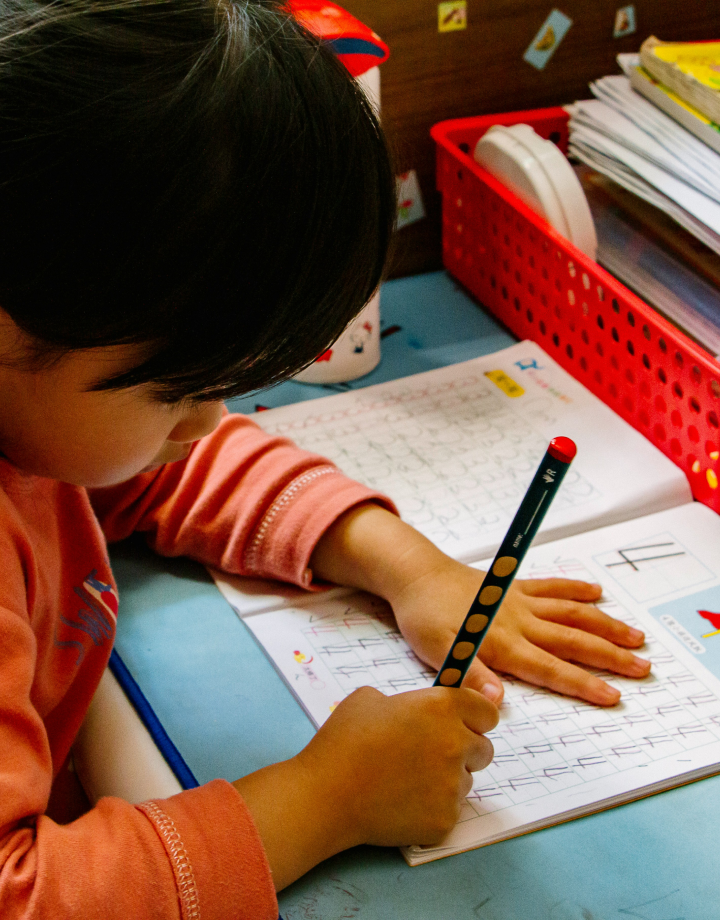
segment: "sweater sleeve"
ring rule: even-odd
[[[277,920],[277,901],[262,843],[241,797],[229,783],[219,780],[162,801],[133,806],[117,798],[106,798],[84,816],[67,825],[59,825],[45,816],[53,775],[53,752],[43,714],[49,703],[33,679],[39,661],[50,648],[55,650],[48,667],[67,669],[67,659],[74,660],[76,649],[59,648],[51,640],[45,651],[32,629],[24,603],[25,587],[21,566],[4,566],[0,605],[0,912],[2,920],[128,920]]]
[[[146,531],[151,546],[164,556],[184,555],[231,573],[278,579],[308,587],[313,577],[307,563],[319,538],[342,513],[361,503],[372,500],[397,513],[390,499],[344,476],[329,460],[300,449],[288,440],[266,434],[246,416],[226,414],[217,430],[195,445],[186,461],[167,465],[152,473],[139,475],[120,485],[90,491],[90,497],[108,541],[116,541],[135,531]]]

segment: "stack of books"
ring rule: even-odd
[[[632,87],[713,149],[720,154],[720,112],[713,106],[713,118],[706,114],[673,89],[668,83],[662,80],[662,63],[652,49],[659,46],[667,48],[670,43],[659,43],[652,37],[643,46],[640,54],[622,54],[618,56],[618,62],[630,81]],[[720,62],[720,43],[712,42],[699,44],[715,48],[716,57]],[[687,47],[673,45],[670,47]]]
[[[651,38],[644,42],[638,55],[619,55],[618,60],[624,75],[602,77],[590,85],[594,98],[577,102],[567,108],[570,115],[570,155],[603,177],[604,189],[615,199],[609,208],[607,195],[595,195],[594,213],[599,239],[598,261],[717,356],[720,342],[720,65],[720,42],[666,43]],[[683,269],[692,246],[676,242],[689,234],[705,253],[689,271]],[[626,226],[621,226],[622,197],[639,202]],[[638,246],[638,213],[650,232],[648,245]],[[694,283],[692,274],[701,263],[704,278]],[[673,223],[679,232],[667,232],[667,223]],[[643,251],[643,266],[633,255]]]
[[[720,42],[666,43],[650,36],[641,47],[639,65],[633,67],[630,76],[632,84],[636,89],[720,153]]]

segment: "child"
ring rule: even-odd
[[[396,516],[390,500],[346,479],[328,462],[223,411],[222,399],[270,384],[297,372],[328,346],[368,299],[380,280],[394,217],[393,171],[374,115],[340,64],[273,2],[229,0],[7,0],[0,15],[0,730],[0,914],[5,918],[275,918],[277,891],[327,856],[359,843],[390,845],[436,842],[453,824],[474,772],[489,763],[493,749],[483,734],[495,726],[502,685],[487,665],[605,706],[617,702],[618,693],[568,660],[640,678],[650,667],[630,652],[644,637],[595,609],[600,587],[562,580],[521,582],[513,589],[462,690],[440,688],[388,697],[366,687],[346,699],[300,755],[229,784],[219,780],[161,802],[133,806],[111,797],[65,826],[45,816],[53,780],[63,764],[111,653],[117,602],[105,544],[142,530],[158,553],[185,555],[239,573],[284,579],[308,587],[322,580],[361,587],[387,598],[409,643],[429,664],[439,666],[479,584],[480,574],[448,558]]]

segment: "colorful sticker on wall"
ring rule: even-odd
[[[397,230],[407,226],[425,217],[425,211],[417,175],[415,170],[410,170],[396,177],[398,202]]]
[[[559,10],[553,9],[531,42],[523,57],[525,61],[539,70],[543,69],[553,55],[572,24],[572,20]]]
[[[634,5],[629,5],[617,9],[615,16],[613,35],[614,39],[635,33],[636,29],[636,14]]]
[[[452,31],[463,30],[467,28],[467,5],[466,0],[450,0],[450,2],[442,2],[438,4],[438,31],[442,33]]]

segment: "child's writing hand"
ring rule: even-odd
[[[516,581],[510,589],[464,682],[499,703],[502,697],[502,683],[491,668],[599,705],[615,705],[621,693],[579,665],[637,678],[647,676],[651,665],[629,651],[642,646],[645,635],[610,617],[593,605],[601,596],[600,586],[564,579]],[[366,505],[350,510],[330,528],[317,547],[311,563],[318,574],[337,583],[358,586],[385,598],[392,606],[401,631],[420,659],[439,669],[480,586],[483,574],[448,557],[411,527],[378,506]]]
[[[323,785],[345,799],[344,807],[355,831],[356,842],[390,846],[437,843],[456,824],[462,802],[472,787],[471,773],[485,768],[493,758],[492,744],[483,734],[497,726],[498,710],[477,692],[462,687],[460,693],[440,687],[388,696],[366,686],[345,699],[300,756],[309,768],[324,776]]]
[[[472,786],[471,772],[483,769],[493,758],[492,744],[483,734],[497,725],[498,710],[475,690],[438,688],[402,693],[389,698],[367,686],[346,697],[304,750],[291,760],[263,769],[233,784],[244,797],[260,832],[278,890],[331,854],[361,843],[389,846],[438,843],[456,823],[462,802]]]
[[[607,615],[592,604],[602,596],[600,586],[565,579],[517,580],[511,587],[495,619],[465,680],[465,685],[480,690],[496,702],[502,698],[502,683],[485,665],[541,686],[600,705],[614,705],[620,699],[620,692],[579,665],[636,678],[646,677],[650,670],[650,663],[635,656],[630,650],[641,646],[645,640],[642,633]],[[440,667],[482,581],[483,573],[448,559],[410,584],[392,604],[398,624],[406,639],[420,657],[435,668]]]

